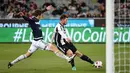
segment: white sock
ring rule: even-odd
[[[59,51],[58,51],[54,53],[56,54],[56,55],[61,58],[68,60],[70,58]]]
[[[21,55],[11,62],[11,64],[14,64],[28,57],[24,54],[25,55]]]

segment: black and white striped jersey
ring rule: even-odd
[[[54,39],[55,43],[57,46],[61,46],[65,44],[66,42],[66,40],[67,36],[66,31],[64,27],[65,26],[63,26],[59,23],[58,23],[55,28],[54,31],[55,35],[54,33]]]

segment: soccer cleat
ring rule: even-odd
[[[77,55],[74,54],[73,56],[69,57],[68,61],[67,59],[68,63],[71,63],[72,59]]]
[[[93,65],[92,63],[92,67],[95,67],[94,63]]]
[[[10,61],[8,64],[8,69],[12,66],[13,66]]]
[[[76,67],[74,65],[72,68],[73,71],[76,71]]]

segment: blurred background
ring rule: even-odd
[[[70,18],[82,18],[91,17],[89,18],[94,17],[94,18],[99,17],[105,17],[105,0],[1,0],[0,9],[0,16],[1,16],[0,18],[21,18],[18,15],[19,12],[24,12],[25,14],[29,14],[33,12],[34,10],[39,9],[44,9],[50,2],[53,5],[54,9],[45,13],[44,16],[46,18],[56,18],[60,16],[61,14],[65,14],[69,15]]]
[[[106,37],[106,25],[105,21],[106,9],[106,0],[0,0],[0,53],[0,73],[44,73],[58,73],[90,73],[105,73],[106,61],[106,51],[105,47]],[[99,69],[97,69],[93,67],[88,63],[81,61],[80,59],[76,57],[76,61],[77,71],[75,72],[71,71],[71,66],[63,60],[59,58],[58,58],[53,54],[49,52],[41,51],[37,51],[35,55],[28,59],[19,63],[15,66],[10,69],[7,69],[7,66],[8,62],[12,60],[21,54],[25,53],[28,49],[30,46],[31,42],[33,39],[32,33],[28,23],[19,16],[19,12],[23,12],[26,16],[31,17],[33,12],[37,9],[43,10],[50,4],[52,4],[53,8],[53,9],[44,13],[43,14],[43,19],[40,20],[40,24],[42,28],[44,40],[46,42],[50,42],[53,32],[54,28],[59,21],[59,17],[63,14],[65,14],[69,16],[68,22],[66,26],[67,33],[71,38],[77,48],[82,52],[87,55],[93,60],[95,61],[99,60],[103,62],[103,68]],[[114,34],[114,42],[116,43],[125,42],[129,43],[130,29],[129,30],[130,22],[130,1],[128,0],[115,0],[114,10],[115,18],[114,27],[115,25]],[[117,50],[118,46],[118,45],[114,46]],[[124,27],[126,28],[121,28]],[[118,58],[117,61],[118,63]]]

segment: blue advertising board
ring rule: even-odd
[[[94,27],[94,19],[68,19],[68,23],[67,23],[66,27]],[[43,19],[39,21],[41,22],[40,23],[41,27],[55,27],[57,24],[58,23],[61,21],[58,19]]]

